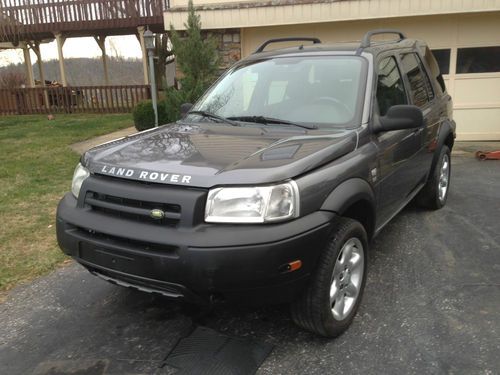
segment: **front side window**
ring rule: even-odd
[[[410,85],[410,93],[413,104],[421,108],[425,106],[434,96],[430,82],[430,81],[426,73],[422,67],[418,55],[414,53],[409,53],[401,56],[401,59],[404,73],[406,74]]]
[[[268,60],[252,61],[245,65],[237,66],[221,78],[198,102],[192,110],[205,111],[227,118],[234,118],[252,116],[260,116],[306,124],[313,124],[320,127],[349,127],[356,123],[362,112],[361,108],[366,75],[366,62],[363,58],[355,56],[323,56],[319,57],[281,57]],[[200,119],[195,115],[191,115],[186,119],[195,121]]]
[[[388,109],[392,106],[397,105],[407,104],[407,100],[404,86],[401,74],[398,68],[397,63],[394,57],[388,57],[380,61],[378,68],[377,99],[380,115],[383,116],[387,113]]]

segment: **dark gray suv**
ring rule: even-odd
[[[400,31],[378,30],[367,33],[360,44],[323,45],[316,38],[288,38],[268,41],[253,54],[228,70],[194,106],[182,105],[186,115],[180,121],[96,147],[83,155],[73,177],[72,190],[60,202],[57,214],[57,235],[60,248],[94,274],[116,284],[197,303],[209,303],[221,299],[250,303],[291,303],[291,315],[299,326],[324,336],[337,336],[347,328],[355,316],[364,289],[370,241],[414,197],[421,205],[437,210],[446,203],[450,180],[450,155],[455,135],[451,101],[434,57],[424,42],[408,39]],[[297,47],[264,52],[269,43],[297,41]],[[377,34],[396,34],[397,40],[373,41]]]

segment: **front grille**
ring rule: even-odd
[[[168,228],[191,227],[203,222],[204,218],[204,210],[207,193],[206,189],[193,188],[185,186],[177,186],[158,184],[144,184],[139,182],[96,175],[92,175],[82,183],[78,207],[89,209],[102,216],[124,220],[149,224],[158,228]],[[151,217],[151,210],[160,210],[165,214],[161,220]]]
[[[158,225],[176,227],[181,217],[181,206],[177,204],[159,202],[155,202],[125,198],[115,196],[91,191],[87,191],[85,198],[85,204],[94,210],[107,215],[135,221],[150,223]],[[151,216],[151,210],[160,210],[164,213],[164,217],[160,219],[156,219]]]
[[[79,227],[74,227],[72,233],[82,239],[89,241],[97,241],[104,246],[117,247],[132,251],[147,252],[153,254],[158,254],[170,256],[176,256],[178,248],[177,246],[161,244],[137,240],[119,236],[115,236]]]

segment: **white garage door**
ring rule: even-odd
[[[464,47],[434,50],[435,55],[446,78],[447,85],[454,100],[455,107],[454,116],[457,123],[459,140],[500,140],[500,46],[475,47]]]

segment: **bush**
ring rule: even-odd
[[[139,103],[135,107],[133,112],[133,116],[135,128],[139,131],[147,130],[154,127],[154,112],[151,100],[147,100]],[[174,121],[172,114],[168,114],[166,102],[162,101],[158,101],[158,121],[159,125],[167,124]]]

